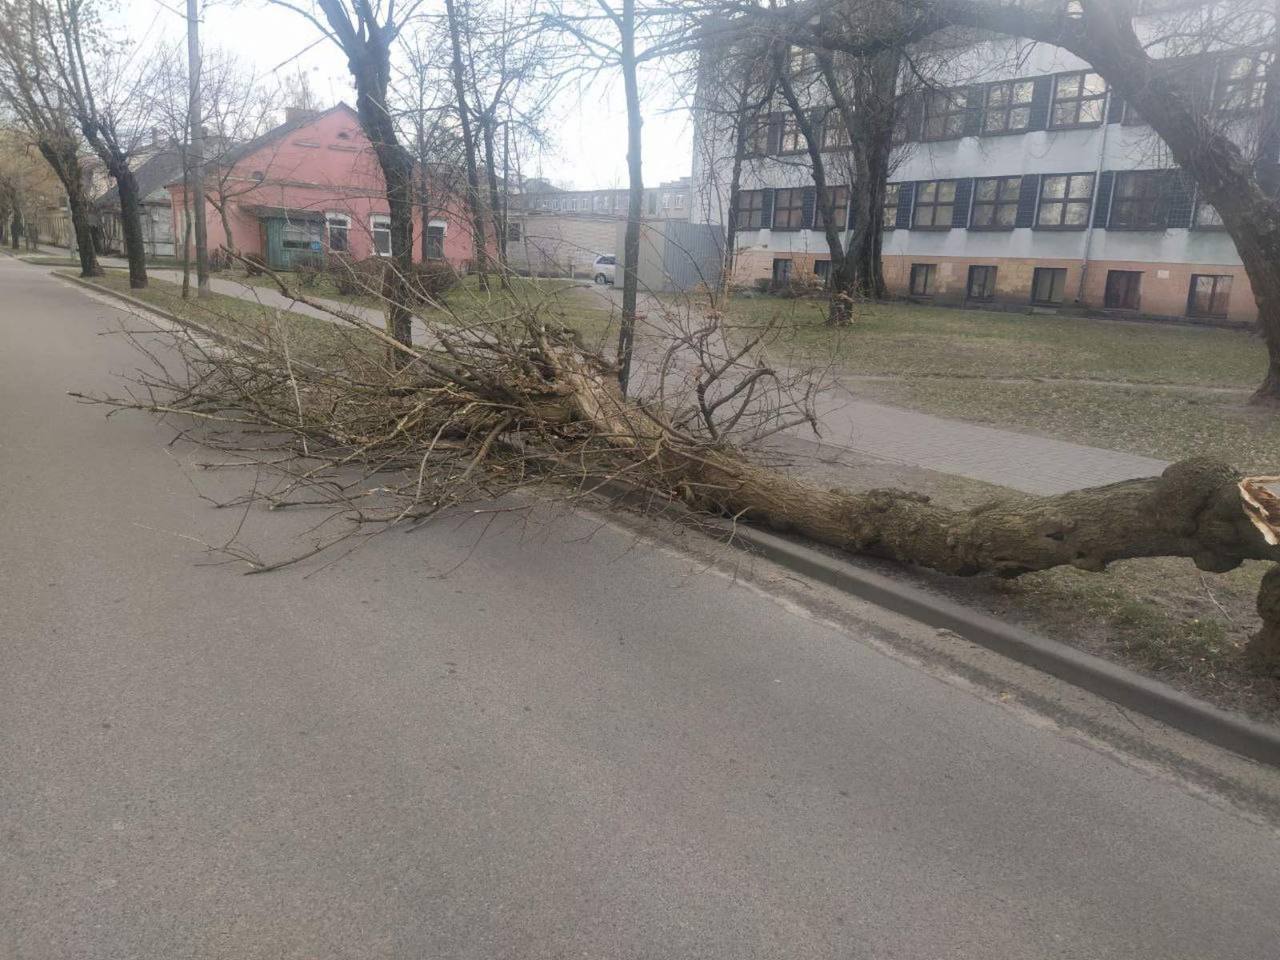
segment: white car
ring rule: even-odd
[[[592,267],[594,282],[599,285],[613,284],[615,280],[617,259],[615,255],[601,255],[596,258]]]

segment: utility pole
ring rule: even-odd
[[[204,135],[202,123],[201,86],[201,68],[198,26],[198,0],[187,0],[187,25],[189,84],[189,161],[191,168],[190,182],[195,185],[195,195],[192,199],[198,288],[198,296],[208,296],[210,290],[204,184]]]

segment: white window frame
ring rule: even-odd
[[[447,235],[448,221],[437,219],[433,219],[428,222],[426,229],[439,228],[441,232],[440,255],[438,258],[430,258],[428,259],[444,261],[445,257],[445,246]]]
[[[326,238],[329,243],[330,249],[332,249],[332,231],[335,227],[344,231],[344,242],[342,250],[337,252],[349,252],[350,246],[351,216],[347,214],[334,211],[325,211]]]
[[[389,215],[379,214],[371,214],[370,219],[370,227],[373,246],[373,256],[392,257],[391,228],[391,219]],[[378,232],[386,232],[386,252],[380,251],[378,243]]]

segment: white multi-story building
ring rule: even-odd
[[[903,143],[896,147],[886,200],[883,259],[887,284],[894,293],[938,303],[1028,309],[1076,308],[1130,315],[1245,322],[1257,315],[1253,296],[1233,244],[1211,207],[1199,201],[1193,182],[1174,166],[1162,142],[1086,63],[1059,47],[998,38],[970,46],[940,69],[939,84],[902,111]],[[814,190],[804,141],[788,113],[774,106],[742,167],[734,277],[739,284],[826,274],[831,262],[824,231],[815,228]],[[1235,50],[1187,58],[1210,115],[1239,127],[1242,137],[1255,136],[1263,106],[1270,52]],[[716,122],[700,116],[694,163],[694,219],[726,222],[728,150],[707,145]],[[834,172],[843,166],[832,162],[827,180],[846,203],[851,183]],[[831,156],[842,149],[840,131],[825,131]]]

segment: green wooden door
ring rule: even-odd
[[[322,248],[323,229],[321,221],[299,221],[280,218],[266,218],[265,223],[267,264],[273,269],[292,270],[299,266],[316,264],[323,259]]]

